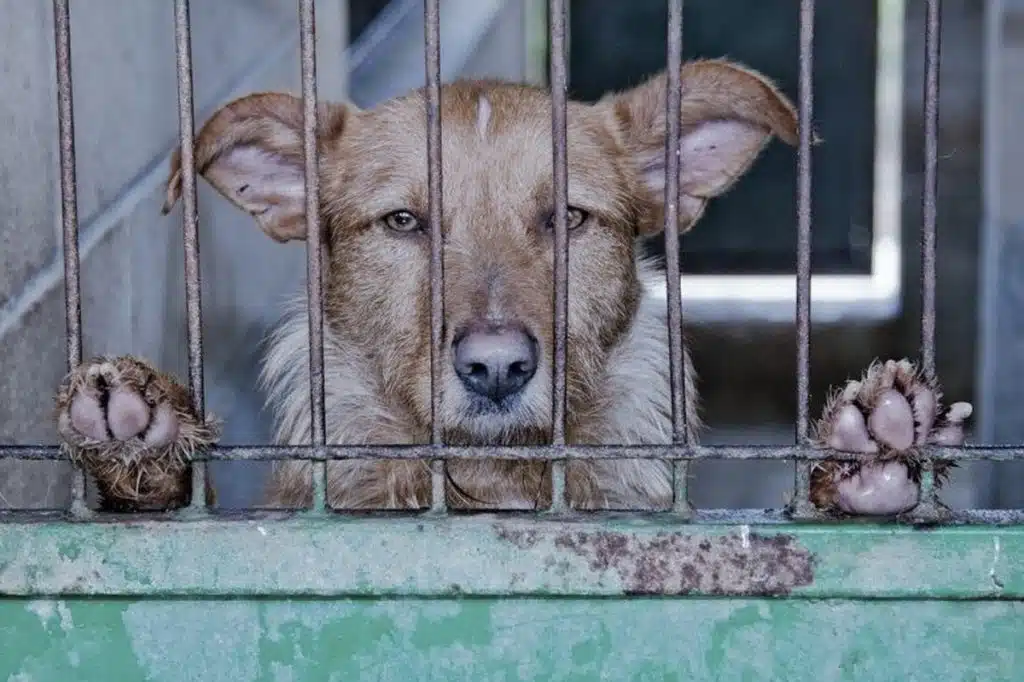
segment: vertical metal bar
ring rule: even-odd
[[[681,308],[681,293],[679,247],[680,155],[681,113],[682,20],[683,0],[670,0],[668,9],[667,92],[666,114],[667,120],[665,211],[665,225],[664,234],[666,255],[670,376],[673,444],[685,443],[687,431],[686,417]]]
[[[303,115],[303,143],[305,190],[305,217],[307,229],[307,298],[309,334],[309,354],[311,429],[311,446],[322,451],[326,443],[325,422],[325,397],[323,331],[323,240],[320,217],[317,79],[315,20],[315,0],[299,0],[301,71]],[[319,456],[312,464],[313,486],[313,512],[320,512],[326,509],[326,460]]]
[[[801,0],[799,16],[799,89],[798,100],[799,134],[797,192],[797,271],[796,294],[797,380],[797,405],[796,442],[804,445],[809,435],[809,375],[810,351],[811,271],[812,196],[811,151],[813,116],[813,76],[814,0]],[[795,486],[793,504],[798,512],[807,511],[809,502],[811,464],[799,461],[796,465]]]
[[[552,403],[552,441],[554,446],[564,446],[566,442],[567,320],[568,310],[568,247],[567,224],[568,197],[567,140],[567,52],[566,48],[567,0],[549,0],[550,74],[552,109],[554,228],[554,344]],[[561,511],[565,505],[565,468],[562,462],[555,462],[552,468],[552,511]]]
[[[922,310],[921,315],[921,358],[923,371],[931,379],[935,374],[936,277],[936,237],[938,142],[940,37],[940,0],[927,0],[926,9],[924,109],[924,176],[921,245],[922,270],[921,279]]]
[[[926,9],[924,94],[923,112],[924,116],[924,180],[922,204],[921,260],[921,369],[928,378],[935,378],[936,278],[937,169],[938,163],[939,81],[941,29],[941,0],[927,0]],[[920,517],[935,520],[943,513],[934,485],[933,461],[929,459],[924,462],[921,484],[921,503],[915,513]]]
[[[188,373],[190,397],[195,411],[200,419],[205,419],[205,399],[204,395],[201,297],[195,158],[194,154],[194,117],[189,0],[175,0],[174,8],[179,128],[183,209],[184,255],[188,356]],[[206,462],[195,462],[192,467],[192,491],[191,510],[196,511],[204,510],[208,502],[206,498]]]
[[[71,58],[69,0],[53,0],[54,14],[55,52],[58,110],[60,180],[63,241],[67,367],[70,373],[82,363],[80,262],[78,230],[76,164],[74,130],[73,89]],[[83,469],[75,467],[72,474],[71,487],[71,513],[82,516],[88,511],[85,499],[86,489],[86,477]]]
[[[666,262],[670,380],[672,420],[672,438],[674,444],[689,443],[689,431],[686,414],[685,351],[682,329],[679,242],[680,165],[682,37],[683,23],[683,0],[670,0],[668,5],[667,66],[667,90],[666,113],[667,118],[665,212],[665,227],[664,231]],[[673,510],[685,514],[689,509],[687,482],[689,462],[677,459],[673,464],[674,495]]]
[[[443,222],[441,108],[440,19],[439,0],[424,0],[425,30],[425,56],[428,176],[429,219],[431,230],[430,288],[431,300],[431,445],[442,446],[443,430],[440,420],[444,327]],[[432,510],[442,512],[446,510],[445,483],[445,464],[443,460],[432,462]]]

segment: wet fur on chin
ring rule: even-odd
[[[650,291],[664,276],[651,261],[637,260],[637,269],[644,291],[630,330],[610,355],[604,370],[587,392],[598,399],[585,407],[570,405],[568,439],[571,444],[608,445],[666,444],[671,442],[671,411],[669,378],[664,365],[668,356],[667,309]],[[429,443],[429,424],[420,424],[406,412],[387,402],[380,378],[373,376],[365,359],[328,324],[324,338],[326,433],[330,445],[396,445]],[[308,374],[308,328],[305,299],[298,299],[271,338],[264,359],[261,381],[275,419],[275,440],[282,444],[306,444],[310,437]],[[572,506],[583,509],[604,508],[627,509],[664,508],[671,504],[671,472],[669,464],[651,460],[571,462],[567,468],[567,493]],[[328,463],[328,502],[339,509],[418,509],[430,506],[430,473],[425,461],[349,462]],[[545,462],[449,461],[449,504],[469,508],[532,509],[550,504],[549,471]],[[277,463],[268,493],[273,506],[300,507],[312,502],[309,462]],[[533,445],[547,442],[544,428],[505,432],[500,439],[482,439],[462,431],[446,433],[448,444],[485,445]],[[688,355],[685,364],[688,422],[692,429],[699,428],[694,371]]]

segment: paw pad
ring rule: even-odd
[[[147,375],[143,367],[120,367],[110,362],[97,362],[85,366],[85,370],[73,373],[61,400],[63,404],[59,420],[60,433],[69,442],[80,445],[111,444],[132,442],[138,446],[161,448],[172,444],[179,435],[181,418],[172,405],[165,392],[151,385],[153,377]]]
[[[68,375],[57,397],[57,426],[64,446],[74,461],[82,464],[95,479],[105,500],[119,507],[132,507],[138,503],[152,503],[159,506],[172,500],[180,502],[187,487],[187,463],[195,450],[213,442],[218,434],[218,426],[212,417],[201,423],[193,413],[186,390],[177,382],[137,358],[102,358],[85,363]]]
[[[908,360],[873,363],[859,380],[849,382],[830,397],[816,428],[814,440],[816,446],[859,456],[856,462],[824,460],[815,464],[812,471],[811,500],[819,508],[851,514],[890,515],[906,512],[918,504],[920,492],[919,449],[927,445],[958,446],[964,443],[964,423],[972,414],[972,405],[964,402],[955,403],[946,408],[941,404],[941,393],[936,381],[926,377]],[[950,463],[935,462],[936,483],[940,484]]]

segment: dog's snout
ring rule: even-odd
[[[458,336],[453,344],[453,360],[456,373],[467,388],[477,394],[487,397],[496,402],[523,389],[535,374],[538,362],[537,341],[520,325],[502,325],[473,328]]]

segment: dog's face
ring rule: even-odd
[[[534,88],[486,82],[445,85],[442,94],[443,251],[445,302],[441,421],[450,439],[476,442],[533,440],[550,430],[553,341],[553,163],[550,95]],[[341,104],[322,104],[319,113],[321,215],[328,258],[325,322],[363,354],[381,378],[387,399],[425,427],[430,421],[430,238],[425,100],[420,91],[363,112]],[[570,102],[568,114],[569,340],[569,410],[594,400],[609,353],[631,328],[641,293],[634,260],[636,238],[661,230],[665,196],[666,82],[663,74],[636,88],[590,105]],[[256,94],[225,105],[202,129],[196,143],[197,170],[225,197],[254,216],[264,232],[278,241],[306,238],[301,100],[285,94]],[[761,76],[726,62],[696,62],[683,67],[680,203],[681,229],[688,229],[700,216],[707,200],[724,192],[748,168],[773,134],[794,143],[797,123],[791,104]],[[168,209],[181,191],[176,156],[168,191]]]

